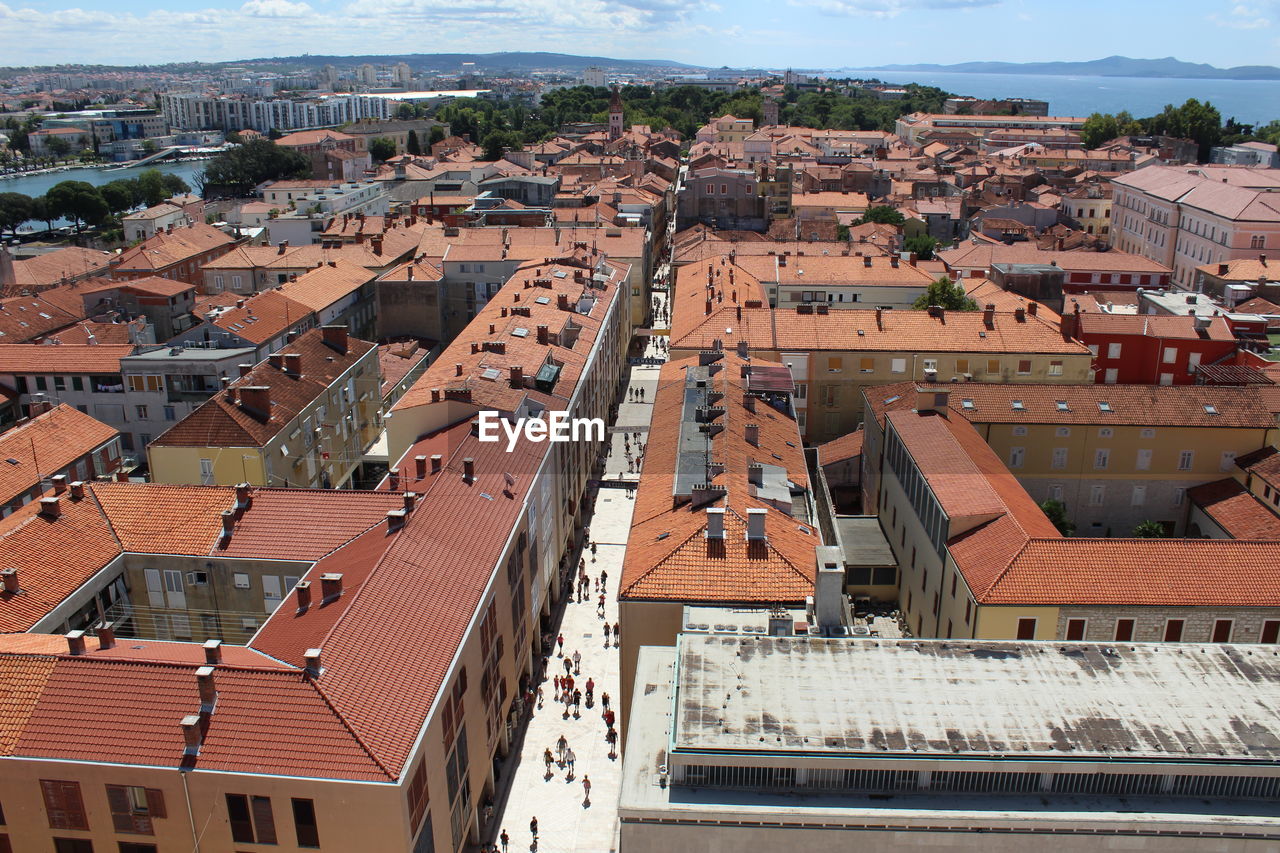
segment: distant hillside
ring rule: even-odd
[[[902,71],[927,71],[975,73],[1041,75],[1210,79],[1263,80],[1280,80],[1280,68],[1269,66],[1241,66],[1224,69],[1205,64],[1183,62],[1172,57],[1160,59],[1136,59],[1120,56],[1112,56],[1102,59],[1079,62],[1043,62],[1021,63],[997,62],[970,62],[950,65],[930,64],[904,64],[880,66],[869,70]]]
[[[457,72],[464,63],[474,63],[479,72],[554,70],[578,72],[593,66],[611,70],[650,71],[656,68],[685,69],[698,72],[702,67],[666,60],[636,60],[542,52],[500,52],[484,54],[463,54],[465,53],[337,56],[310,54],[299,56],[244,60],[243,64],[261,64],[311,66],[330,64],[337,66],[349,66],[367,63],[384,64],[404,62],[415,70]]]

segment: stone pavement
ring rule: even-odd
[[[589,549],[583,552],[593,589],[581,603],[571,597],[564,609],[558,633],[564,637],[564,652],[570,659],[575,651],[581,652],[580,673],[575,676],[575,687],[584,693],[580,716],[565,713],[565,705],[555,701],[552,677],[564,674],[564,657],[554,654],[548,667],[548,679],[542,683],[542,703],[529,721],[505,802],[498,802],[497,834],[505,828],[510,840],[509,853],[534,850],[529,824],[536,815],[540,826],[536,849],[541,853],[604,853],[617,849],[617,808],[621,779],[621,755],[610,757],[600,699],[602,693],[609,693],[616,714],[619,691],[619,657],[614,643],[605,644],[603,625],[618,623],[617,593],[634,504],[632,489],[611,488],[598,490],[589,527],[597,549],[593,560]],[[631,403],[623,390],[616,429],[639,430],[645,443],[659,368],[655,366],[632,367],[627,388],[646,387],[646,402]],[[627,472],[622,431],[611,433],[612,447],[606,463],[605,478],[638,480],[640,474]],[[550,776],[545,773],[544,750],[551,749],[554,756],[559,736],[563,735],[576,756],[575,772],[571,778],[566,767],[553,763]],[[598,594],[593,588],[602,571],[607,572],[605,618],[598,616]],[[595,683],[595,702],[587,708],[584,687],[589,676]],[[586,800],[581,779],[588,776],[592,783],[590,802]],[[651,341],[645,355],[661,355]]]

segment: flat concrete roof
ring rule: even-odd
[[[672,745],[679,752],[819,753],[831,756],[991,757],[1066,760],[1086,759],[1269,763],[1280,761],[1280,647],[1184,644],[1103,644],[1047,642],[834,640],[685,634],[679,638],[677,706]]]
[[[846,565],[878,567],[897,565],[889,542],[884,535],[877,516],[836,516],[835,521]]]

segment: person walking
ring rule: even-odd
[[[600,584],[602,591],[606,591],[607,577],[607,570],[602,570],[600,576]]]
[[[565,674],[568,675],[571,673],[573,664],[571,659],[568,656],[564,657],[564,662]]]
[[[544,762],[545,764],[547,777],[550,777],[551,773],[551,769],[554,759],[550,748],[546,748],[544,751]]]
[[[558,674],[553,679],[555,700],[559,701],[561,697],[561,680]]]
[[[582,696],[581,690],[575,689],[573,695],[573,701],[575,718],[579,713]]]
[[[611,630],[611,626],[606,622],[604,628],[605,643],[605,647],[608,648],[610,643]]]
[[[538,821],[536,816],[532,816],[530,823],[530,830],[531,834],[536,842],[538,835]]]
[[[615,622],[613,630],[615,646],[616,645],[620,644],[620,623]]]
[[[509,837],[504,827],[499,837],[501,844],[502,853],[507,853],[509,841]]]
[[[586,683],[586,697],[588,709],[592,706],[595,682],[589,677]]]
[[[575,650],[573,657],[573,674],[575,675],[580,674],[580,670],[581,654],[579,650]]]
[[[562,764],[565,760],[565,756],[568,749],[568,744],[567,739],[563,733],[556,742],[557,751]]]
[[[560,633],[557,638],[558,648],[558,656],[563,656],[563,652],[564,638],[562,633]]]
[[[576,755],[571,748],[567,750],[565,757],[565,762],[568,772],[569,778],[572,778],[575,769]]]
[[[598,601],[598,614],[600,618],[605,618],[605,605],[606,597],[604,593],[600,593]]]
[[[601,698],[601,703],[603,711],[607,713],[609,711],[610,701],[610,697],[607,692],[603,692]]]
[[[590,800],[591,783],[588,776],[584,774],[583,781],[584,795],[585,793],[584,803],[589,804]]]

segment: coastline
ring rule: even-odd
[[[137,160],[118,163],[107,163],[64,165],[0,174],[0,180],[13,179],[88,169],[105,172],[122,171],[132,168],[136,168],[142,161]],[[216,155],[209,154],[196,156],[174,158],[158,162],[191,162],[211,159]]]

